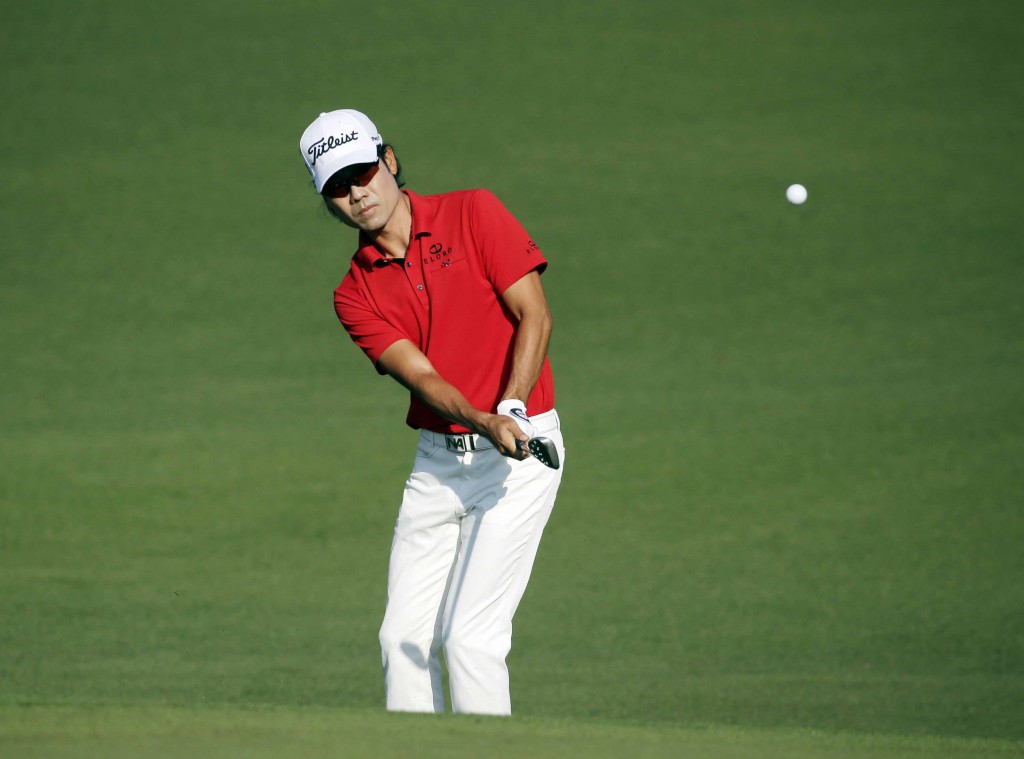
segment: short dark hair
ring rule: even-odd
[[[384,143],[377,148],[378,161],[383,159],[389,148],[392,152],[397,170],[395,176],[398,187],[404,187],[405,181],[403,176],[401,164],[398,158],[397,153],[392,145],[388,143]],[[321,193],[321,198],[328,214],[337,220],[344,223],[345,219],[341,212],[333,204],[330,197],[324,193]],[[328,182],[325,187],[330,183]]]

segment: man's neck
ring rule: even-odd
[[[401,199],[387,224],[375,234],[371,234],[370,237],[376,247],[387,256],[393,258],[404,258],[408,249],[411,238],[412,218],[411,205],[407,195],[402,192]]]

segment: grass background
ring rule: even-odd
[[[620,739],[641,755],[770,755],[772,740],[792,740],[778,755],[870,755],[863,735],[896,735],[877,756],[1020,752],[1024,734],[1024,478],[1021,157],[1024,117],[1024,28],[1016,2],[653,2],[387,3],[348,7],[324,2],[42,2],[5,4],[0,36],[0,232],[0,745],[19,755],[166,755],[160,741],[196,740],[195,750],[250,750],[255,724],[300,756],[296,734],[322,736],[310,751],[385,756],[389,740],[499,747],[509,755],[614,753]],[[565,482],[518,619],[512,656],[514,722],[384,716],[376,643],[393,518],[413,449],[402,390],[373,372],[336,323],[329,299],[353,249],[352,235],[322,214],[296,151],[299,133],[319,112],[348,105],[368,112],[401,156],[410,188],[423,193],[486,185],[520,217],[552,262],[544,280],[557,324],[551,352],[570,455]],[[806,206],[790,207],[782,193],[795,180],[811,190]]]

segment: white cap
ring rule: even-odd
[[[350,165],[374,162],[378,157],[378,147],[383,144],[381,137],[371,120],[359,111],[344,109],[321,114],[304,132],[300,140],[300,150],[317,192],[321,192],[323,187],[333,174]]]

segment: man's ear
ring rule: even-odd
[[[397,176],[398,172],[398,162],[392,147],[390,145],[385,148],[385,150],[383,158],[387,167],[391,174]]]

